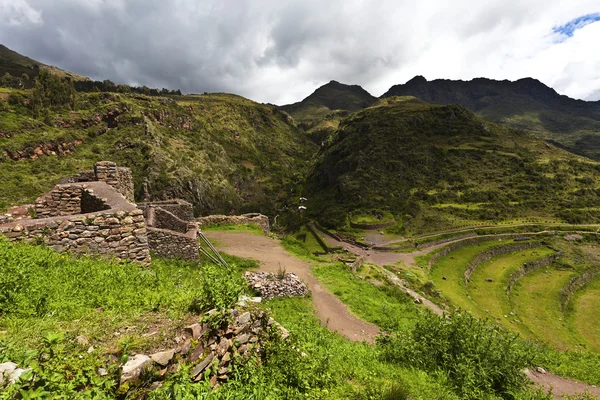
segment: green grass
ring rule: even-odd
[[[515,320],[527,319],[528,315],[510,316],[513,309],[506,292],[506,288],[511,274],[522,267],[523,263],[545,257],[554,253],[554,251],[545,247],[539,248],[531,249],[496,257],[478,267],[471,276],[468,286],[468,292],[479,309],[479,315],[483,315],[488,316],[507,328],[517,331],[526,337],[532,337],[531,332],[520,323],[515,322]],[[488,277],[494,280],[492,282],[487,282]],[[504,318],[505,315],[510,318]]]
[[[466,246],[460,248],[443,257],[440,257],[430,271],[430,278],[441,292],[447,298],[456,306],[465,310],[471,311],[480,315],[478,307],[472,300],[468,298],[468,294],[464,279],[464,273],[470,261],[480,253],[490,248],[506,244],[513,241],[502,240],[490,240],[479,244]]]
[[[560,291],[569,281],[574,276],[572,271],[557,270],[550,267],[532,272],[521,279],[512,289],[510,299],[517,318],[539,339],[555,348],[563,350],[581,348],[582,341],[579,335],[571,329],[561,311],[560,298]]]
[[[389,394],[394,384],[402,384],[410,393],[410,398],[427,399],[459,399],[447,388],[444,378],[407,367],[399,367],[381,360],[379,348],[346,340],[337,333],[333,333],[321,326],[320,322],[315,316],[314,308],[310,299],[291,298],[270,301],[267,305],[272,311],[275,318],[288,329],[301,348],[312,356],[326,359],[329,367],[329,372],[337,382],[335,386],[326,388],[321,394],[322,398],[331,399],[357,399],[396,398],[384,396]]]
[[[594,351],[600,353],[600,278],[597,277],[589,283],[586,286],[582,291],[576,294],[576,298],[573,300],[574,304],[574,309],[572,315],[571,321],[575,328]]]
[[[420,311],[407,294],[394,286],[375,286],[369,282],[352,274],[344,264],[339,263],[334,265],[320,266],[313,267],[313,275],[330,291],[343,301],[354,314],[384,329],[392,331],[405,331],[411,329],[419,315]],[[358,274],[362,274],[359,269]]]
[[[202,226],[201,229],[203,231],[215,231],[238,232],[251,233],[260,235],[264,236],[265,234],[261,228],[256,225],[250,224],[216,224],[214,225]]]

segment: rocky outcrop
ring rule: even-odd
[[[261,272],[254,273],[246,272],[244,277],[248,282],[251,288],[258,292],[264,299],[271,299],[277,297],[290,297],[303,296],[307,295],[308,291],[307,287],[298,276],[292,273],[285,273],[281,278],[271,273]]]
[[[161,375],[169,371],[176,371],[179,363],[191,364],[191,378],[195,381],[209,379],[212,386],[227,380],[236,365],[243,365],[251,358],[261,359],[263,343],[274,335],[278,335],[285,339],[289,336],[288,331],[262,311],[258,310],[251,310],[231,309],[217,328],[211,328],[210,324],[202,321],[210,319],[211,315],[216,314],[216,310],[210,311],[196,323],[186,327],[184,335],[176,338],[179,345],[174,348],[160,351],[150,355],[138,354],[131,356],[122,367],[121,384],[132,384],[139,380],[144,371],[154,370]]]
[[[53,156],[57,155],[62,156],[70,154],[75,150],[77,146],[81,145],[83,141],[79,139],[75,140],[58,142],[54,143],[44,143],[28,146],[22,150],[16,151],[18,150],[13,151],[5,150],[4,152],[6,157],[13,161],[20,161],[29,159],[34,160],[40,157],[47,156]]]

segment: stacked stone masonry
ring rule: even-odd
[[[268,217],[264,215],[256,213],[252,213],[250,214],[245,214],[238,216],[215,215],[197,218],[196,220],[200,226],[221,225],[255,225],[262,229],[265,234],[270,234],[270,226]]]
[[[22,220],[0,226],[0,232],[10,240],[32,243],[44,244],[60,252],[68,252],[82,254],[101,254],[110,256],[120,260],[129,260],[145,264],[150,263],[150,258],[146,228],[142,211],[133,206],[126,209],[113,209],[92,213],[36,219]]]

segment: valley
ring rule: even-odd
[[[599,395],[600,373],[600,166],[594,142],[600,133],[598,103],[569,99],[531,78],[514,82],[477,79],[469,82],[414,79],[376,98],[359,86],[331,81],[297,104],[276,106],[225,93],[192,94],[94,81],[42,64],[0,47],[0,73],[18,77],[0,87],[0,224],[12,224],[6,239],[0,234],[0,365],[20,365],[22,380],[0,381],[0,400],[59,393],[64,398],[169,398],[544,399]],[[138,239],[151,254],[142,265],[106,257],[54,252],[47,244],[48,228],[39,226],[40,237],[27,238],[24,229],[40,218],[33,203],[57,184],[94,166],[107,159],[131,170],[131,210],[136,209]],[[166,256],[143,240],[147,229],[165,230],[142,209],[174,199],[189,201],[187,221],[171,215],[179,231],[168,234],[202,231],[221,255],[210,256],[211,246],[192,238],[195,258],[183,260]],[[259,290],[241,277],[247,272],[267,272],[275,283],[292,273],[305,283],[309,296],[256,299]],[[127,382],[124,366],[146,354],[156,355],[151,368]],[[61,221],[63,239],[76,245],[88,243],[95,233],[69,234]],[[127,241],[132,227],[108,226],[105,236]],[[200,217],[223,221],[243,214],[246,222],[204,224]],[[96,233],[103,225],[83,217],[80,222]],[[27,84],[15,74],[31,71]],[[127,210],[117,217],[133,223]],[[269,222],[255,227],[252,217]],[[166,363],[159,356],[172,351]]]

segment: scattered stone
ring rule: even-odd
[[[537,366],[536,371],[541,374],[546,374],[547,372],[544,368],[540,367],[538,367]]]
[[[251,337],[247,334],[242,334],[236,338],[236,340],[239,344],[243,344],[247,343],[250,338]]]
[[[121,382],[122,384],[129,381],[133,381],[137,380],[140,376],[143,370],[152,366],[152,359],[146,355],[138,354],[129,359],[126,364],[122,366]]]
[[[304,296],[309,292],[306,286],[298,276],[293,273],[287,273],[281,278],[272,273],[262,272],[252,273],[247,271],[244,276],[250,286],[260,294],[264,298],[268,300],[277,297],[287,297]]]
[[[174,350],[166,350],[168,351],[159,352],[154,354],[150,356],[153,361],[158,364],[164,367],[170,363],[174,356],[175,352]]]
[[[191,373],[192,378],[196,378],[201,372],[209,366],[213,359],[214,359],[215,355],[214,353],[210,353],[204,360],[195,366]]]
[[[105,368],[98,368],[98,374],[103,377],[108,375],[108,374]]]
[[[493,279],[492,278],[488,278],[487,277],[486,282],[493,282]]]
[[[191,355],[190,357],[190,361],[193,362],[194,362],[200,359],[204,353],[205,348],[204,347],[202,344],[198,344],[193,350]]]
[[[85,336],[81,335],[75,338],[78,344],[82,346],[88,346],[90,343],[89,339]]]
[[[87,349],[87,353],[90,354],[95,351],[95,348],[92,346],[91,346]]]
[[[191,346],[191,341],[190,339],[186,339],[186,341],[175,351],[177,352],[184,356],[186,356],[189,354]]]
[[[443,280],[447,280],[447,279],[444,275],[442,278]]]
[[[203,327],[199,323],[195,323],[185,328],[186,332],[195,340],[198,340],[203,333]]]

